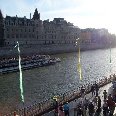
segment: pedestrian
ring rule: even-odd
[[[81,95],[83,99],[85,94],[85,89],[83,85],[81,88]]]
[[[83,110],[80,104],[77,109],[77,116],[85,116],[83,114]]]
[[[58,116],[58,103],[56,99],[54,99],[54,105],[53,103],[55,111],[55,113],[54,111],[55,116]]]
[[[109,116],[113,116],[113,115],[115,108],[115,103],[112,98],[111,93],[108,97],[107,104],[108,102],[109,112]]]
[[[94,106],[92,102],[90,102],[88,108],[89,112],[89,116],[93,116],[94,114]]]
[[[103,116],[108,116],[108,112],[109,112],[107,100],[104,100],[103,107]]]
[[[98,94],[99,88],[97,83],[95,81],[95,86],[94,84],[95,88],[96,96],[98,96]]]
[[[97,106],[97,98],[96,95],[93,99],[94,105]]]
[[[64,109],[65,116],[69,116],[69,105],[67,101],[64,105],[63,109]]]
[[[86,111],[89,103],[89,102],[87,98],[85,96],[85,99],[83,101],[83,105],[85,108]]]
[[[87,98],[85,96],[85,99],[83,101],[83,106],[82,104],[83,111],[83,115],[86,116],[87,114],[87,109],[89,102]]]
[[[64,116],[64,113],[62,103],[59,107],[59,115],[57,116]]]
[[[92,83],[91,88],[92,96],[95,95],[95,88],[93,84]]]
[[[98,96],[97,107],[97,108],[96,112],[98,116],[100,115],[101,109],[101,101],[100,96]]]
[[[107,98],[107,94],[106,90],[104,90],[103,95],[104,96],[104,100],[108,99]]]

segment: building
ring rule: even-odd
[[[16,42],[19,41],[20,47],[22,52],[20,53],[24,54],[45,53],[49,54],[52,53],[56,53],[69,52],[77,50],[76,41],[77,38],[80,38],[81,49],[85,50],[90,49],[103,48],[104,46],[107,47],[109,42],[109,37],[112,38],[113,43],[116,43],[114,37],[115,39],[115,36],[111,37],[111,34],[108,33],[108,30],[104,29],[92,29],[94,28],[81,29],[78,27],[73,25],[72,23],[68,22],[62,18],[54,18],[53,21],[46,20],[42,21],[40,18],[40,14],[36,7],[34,14],[32,18],[30,13],[30,19],[28,19],[24,16],[25,17],[18,17],[17,15],[14,17],[8,16],[4,19],[4,23],[0,23],[1,26],[0,27],[4,26],[4,28],[2,28],[2,32],[5,32],[0,35],[1,36],[0,41],[2,41],[0,44],[5,45],[6,48],[7,46],[7,52],[9,48],[13,48],[14,45],[16,45]],[[2,14],[0,14],[0,17],[2,17]],[[4,34],[4,39],[3,37]]]
[[[4,45],[4,41],[5,43],[4,38],[4,22],[3,17],[0,9],[0,47],[3,47]]]
[[[6,17],[4,20],[4,32],[5,46],[10,47],[12,48],[15,44],[16,46],[17,41],[19,41],[20,46],[22,50],[23,53],[24,51],[24,55],[27,52],[33,53],[37,52],[42,53],[53,53],[69,51],[74,51],[75,47],[76,40],[79,36],[80,32],[80,28],[77,27],[72,24],[73,23],[68,22],[62,18],[54,18],[53,21],[46,20],[42,21],[40,18],[40,12],[39,14],[36,7],[34,14],[32,18],[30,13],[30,19],[28,19],[24,16],[23,18],[16,15],[15,17],[7,16]]]
[[[49,22],[49,20],[47,20],[43,21],[44,32],[45,44],[50,45],[50,44],[65,45],[73,45],[73,47],[74,47],[76,40],[76,38],[78,38],[80,33],[80,29],[72,24],[68,22],[65,20],[63,19],[65,18],[54,18],[54,20]]]
[[[38,44],[42,43],[40,42],[42,39],[42,31],[43,29],[42,20],[40,20],[40,15],[37,10],[36,8],[32,19],[31,17],[31,13],[30,15],[30,19],[28,19],[24,16],[23,18],[17,17],[17,15],[14,17],[6,16],[5,21],[5,29],[4,34],[5,42],[6,46],[9,46],[16,45],[16,43],[18,40],[20,44],[23,45],[29,45]]]

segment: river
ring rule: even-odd
[[[74,90],[84,83],[92,82],[101,78],[103,78],[103,76],[107,76],[111,73],[115,73],[116,71],[116,48],[111,49],[111,64],[110,61],[110,50],[108,49],[85,51],[81,52],[81,56],[82,74],[83,77],[82,82],[79,78],[77,70],[77,64],[78,62],[77,53],[67,53],[54,55],[51,57],[59,57],[61,60],[61,62],[57,63],[54,65],[43,67],[41,67],[29,70],[23,71],[23,79],[24,89],[25,105],[29,105],[37,101],[37,102],[45,100],[59,94]],[[12,73],[1,75],[0,76],[0,113],[8,113],[20,107],[22,103],[21,104],[19,85],[19,72],[14,72],[16,73]]]

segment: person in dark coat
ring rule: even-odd
[[[96,112],[97,116],[99,116],[101,112],[101,100],[99,95],[98,97],[97,108]]]
[[[108,116],[108,112],[109,112],[107,100],[104,100],[103,107],[103,116]]]
[[[75,116],[84,116],[82,107],[79,105],[77,109],[77,115]]]
[[[69,116],[69,106],[67,101],[64,105],[63,109],[64,109],[65,116]]]
[[[107,98],[107,94],[106,90],[104,90],[103,95],[104,96],[104,100],[108,99]]]
[[[94,106],[92,102],[90,102],[88,108],[89,112],[89,116],[93,116],[94,112]]]
[[[98,94],[99,88],[97,83],[95,81],[95,86],[94,84],[95,88],[96,96],[98,96]]]
[[[91,88],[92,96],[95,95],[95,88],[93,84],[92,83]]]

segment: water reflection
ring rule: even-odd
[[[83,77],[82,81],[79,80],[77,69],[77,61],[78,63],[77,57],[77,53],[70,53],[54,55],[53,57],[59,57],[62,61],[54,65],[45,67],[37,68],[31,70],[23,71],[24,92],[25,100],[25,105],[29,105],[34,102],[37,101],[37,102],[50,98],[55,95],[57,94],[61,94],[65,92],[72,91],[78,88],[82,84],[91,82],[108,75],[110,72],[110,65],[112,69],[113,74],[115,72],[116,68],[115,63],[116,65],[116,49],[112,49],[112,66],[109,62],[109,51],[108,49],[106,50],[101,50],[87,51],[81,52],[82,75]],[[3,75],[0,75],[0,112],[4,112],[6,111],[8,112],[15,109],[15,108],[20,107],[21,102],[20,98],[19,83],[19,74],[18,72],[16,73],[7,74]]]

